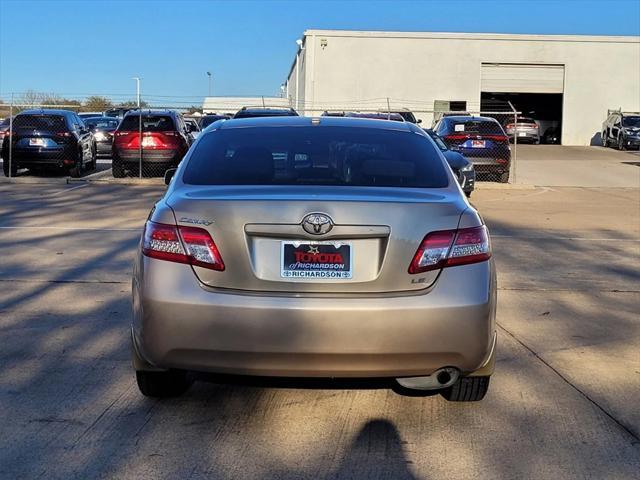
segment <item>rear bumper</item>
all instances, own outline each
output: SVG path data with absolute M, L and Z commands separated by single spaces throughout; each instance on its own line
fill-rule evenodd
M 75 150 L 66 148 L 48 149 L 16 149 L 14 148 L 11 153 L 12 161 L 17 163 L 20 167 L 45 166 L 61 166 L 66 165 L 71 166 L 76 161 L 77 155 Z M 2 151 L 6 153 L 6 148 Z M 4 157 L 8 158 L 8 154 Z
M 112 152 L 112 143 L 110 142 L 96 142 L 96 153 L 99 155 L 106 155 L 111 156 Z
M 154 163 L 173 164 L 177 165 L 179 162 L 178 153 L 174 150 L 143 150 L 142 158 L 144 163 Z M 133 164 L 138 164 L 140 160 L 140 155 L 139 150 L 118 150 L 116 153 L 117 160 L 124 164 L 130 163 Z
M 231 293 L 202 288 L 189 266 L 160 261 L 140 256 L 136 262 L 133 284 L 133 328 L 136 351 L 153 367 L 252 375 L 306 377 L 394 377 L 427 375 L 444 366 L 453 366 L 468 374 L 482 367 L 490 356 L 495 333 L 495 309 L 496 301 L 495 274 L 493 261 L 445 269 L 427 294 L 385 297 L 302 297 Z

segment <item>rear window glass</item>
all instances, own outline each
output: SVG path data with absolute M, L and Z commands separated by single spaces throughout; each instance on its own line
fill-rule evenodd
M 505 134 L 498 122 L 466 120 L 464 121 L 451 121 L 449 125 L 449 130 L 453 132 L 458 132 L 478 134 Z
M 533 119 L 528 117 L 520 117 L 516 120 L 518 120 L 518 123 L 527 123 L 534 124 L 537 122 Z M 512 121 L 511 123 L 513 123 Z
M 13 128 L 30 128 L 44 130 L 52 130 L 63 131 L 68 128 L 64 117 L 60 115 L 37 115 L 26 114 L 22 115 L 17 115 L 13 122 Z
M 113 129 L 117 128 L 118 124 L 118 120 L 114 119 L 89 118 L 88 118 L 83 121 L 89 128 L 96 128 Z
M 207 127 L 216 121 L 223 119 L 227 118 L 226 117 L 220 116 L 218 117 L 204 117 L 201 122 L 201 128 L 203 129 Z
M 175 126 L 172 117 L 167 115 L 142 115 L 142 129 L 146 132 L 152 132 L 171 131 L 175 130 Z M 139 129 L 140 115 L 127 115 L 122 121 L 119 130 L 124 131 L 138 131 Z
M 206 134 L 200 139 L 187 164 L 183 178 L 184 183 L 202 185 L 337 185 L 372 186 L 393 186 L 439 188 L 448 186 L 448 178 L 436 149 L 428 139 L 418 134 L 410 132 L 352 127 L 257 127 L 247 128 L 221 129 Z

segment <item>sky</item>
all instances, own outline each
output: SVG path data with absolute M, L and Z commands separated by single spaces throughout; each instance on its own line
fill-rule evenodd
M 213 95 L 277 95 L 296 53 L 296 41 L 306 29 L 328 29 L 605 35 L 640 35 L 640 0 L 514 0 L 330 1 L 238 1 L 148 0 L 144 1 L 44 0 L 0 0 L 0 98 L 6 100 L 10 94 L 32 90 L 54 93 L 71 98 L 99 94 L 120 98 L 133 98 L 135 94 L 134 76 L 142 77 L 142 95 L 169 97 L 199 104 L 208 91 L 207 71 L 213 72 Z

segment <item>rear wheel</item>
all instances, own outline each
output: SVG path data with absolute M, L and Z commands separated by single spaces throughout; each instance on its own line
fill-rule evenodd
M 489 389 L 490 376 L 481 376 L 479 377 L 461 377 L 450 387 L 441 391 L 441 395 L 448 401 L 465 402 L 479 401 L 483 399 Z
M 9 166 L 9 162 L 6 158 L 3 161 L 3 167 L 4 175 L 7 177 L 12 177 L 16 176 L 18 170 L 17 165 L 15 161 L 12 162 L 11 167 L 10 169 Z
M 90 161 L 88 166 L 88 170 L 93 171 L 97 168 L 97 147 L 94 145 L 91 150 L 91 161 Z
M 509 173 L 508 171 L 503 173 L 500 176 L 500 183 L 508 183 L 509 179 Z
M 190 383 L 187 372 L 179 370 L 159 371 L 141 371 L 137 370 L 136 375 L 137 384 L 141 393 L 148 397 L 160 398 L 175 397 L 180 395 L 188 390 Z
M 83 170 L 83 162 L 84 158 L 82 149 L 80 149 L 75 165 L 69 171 L 70 176 L 74 178 L 78 178 L 81 177 Z

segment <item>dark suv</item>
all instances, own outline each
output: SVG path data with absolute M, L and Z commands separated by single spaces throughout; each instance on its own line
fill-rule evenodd
M 123 119 L 114 133 L 112 153 L 113 153 L 112 168 L 113 176 L 117 178 L 125 177 L 125 170 L 135 173 L 139 171 L 141 165 L 145 175 L 163 176 L 165 171 L 178 165 L 188 150 L 192 140 L 187 127 L 182 117 L 178 112 L 171 110 L 142 110 L 142 121 L 140 111 L 130 111 L 126 113 Z M 142 126 L 142 139 L 139 133 Z M 142 151 L 142 162 L 140 157 Z
M 435 133 L 442 137 L 451 150 L 457 151 L 473 163 L 476 173 L 480 175 L 487 175 L 492 179 L 497 179 L 502 183 L 508 183 L 509 177 L 511 154 L 508 137 L 500 124 L 494 118 L 475 116 L 445 116 L 439 120 L 434 129 Z
M 604 147 L 614 146 L 620 150 L 625 150 L 629 148 L 640 149 L 640 114 L 636 113 L 631 114 L 622 112 L 611 112 L 603 124 L 601 133 L 602 143 Z
M 7 130 L 2 145 L 3 168 L 5 176 L 15 176 L 19 168 L 27 168 L 33 170 L 54 167 L 67 170 L 72 177 L 79 177 L 84 170 L 93 170 L 96 166 L 96 148 L 93 136 L 80 117 L 74 112 L 66 110 L 42 109 L 24 110 L 16 116 L 12 123 L 12 135 Z M 11 161 L 9 161 L 9 150 L 11 146 Z

